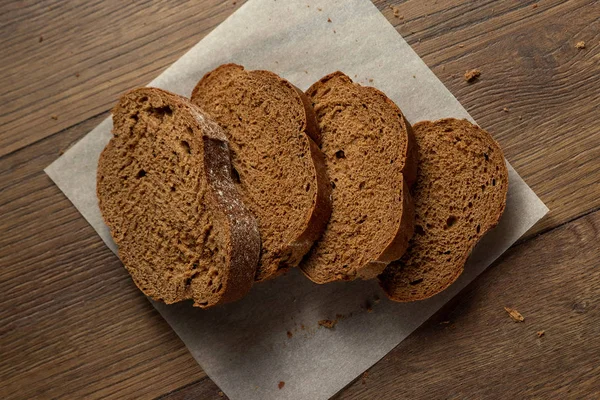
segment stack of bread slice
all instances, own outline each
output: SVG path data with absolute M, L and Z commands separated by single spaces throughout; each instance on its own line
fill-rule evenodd
M 193 90 L 191 100 L 156 88 L 138 88 L 125 94 L 113 110 L 113 136 L 100 157 L 97 176 L 97 192 L 100 209 L 118 249 L 121 260 L 140 290 L 154 299 L 170 303 L 191 299 L 195 305 L 204 308 L 242 298 L 256 282 L 271 279 L 296 266 L 312 281 L 321 284 L 340 280 L 377 279 L 390 299 L 403 302 L 428 298 L 445 289 L 459 276 L 473 247 L 487 231 L 497 224 L 506 204 L 508 175 L 501 149 L 487 132 L 465 120 L 447 119 L 410 125 L 398 107 L 381 90 L 359 85 L 339 71 L 326 76 L 304 92 L 270 71 L 249 71 L 236 64 L 223 65 L 205 75 Z

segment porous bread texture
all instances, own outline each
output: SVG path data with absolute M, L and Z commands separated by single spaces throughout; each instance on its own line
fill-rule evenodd
M 399 261 L 391 263 L 380 277 L 380 284 L 392 300 L 403 302 L 426 299 L 442 291 L 452 284 L 462 272 L 467 259 L 473 248 L 483 235 L 497 224 L 505 208 L 508 185 L 508 173 L 501 149 L 487 132 L 466 120 L 443 119 L 433 122 L 419 122 L 413 126 L 418 149 L 419 168 L 413 197 L 415 204 L 415 233 L 405 254 Z
M 241 298 L 251 288 L 258 260 L 260 241 L 255 219 L 243 204 L 232 182 L 228 146 L 221 129 L 188 100 L 174 94 L 155 88 L 141 88 L 126 93 L 113 110 L 113 136 L 100 156 L 97 175 L 97 194 L 102 215 L 118 248 L 119 256 L 139 289 L 149 297 L 169 304 L 188 299 L 194 300 L 194 305 L 205 308 Z
M 323 235 L 301 264 L 302 271 L 313 281 L 320 284 L 338 280 L 371 279 L 380 274 L 388 263 L 402 256 L 413 233 L 414 214 L 409 188 L 414 181 L 416 173 L 416 153 L 413 143 L 411 127 L 397 106 L 379 90 L 354 83 L 349 77 L 340 72 L 334 72 L 312 85 L 306 93 L 312 102 L 321 132 L 321 149 L 325 157 L 327 171 L 332 189 L 332 215 Z
M 244 201 L 257 218 L 262 242 L 262 248 L 256 280 L 261 281 L 277 276 L 291 267 L 296 266 L 321 234 L 330 215 L 330 191 L 322 154 L 315 143 L 319 141 L 319 135 L 313 111 L 303 93 L 288 82 L 269 71 L 247 71 L 241 66 L 227 63 L 206 74 L 193 90 L 191 100 L 217 121 L 229 139 L 234 178 Z

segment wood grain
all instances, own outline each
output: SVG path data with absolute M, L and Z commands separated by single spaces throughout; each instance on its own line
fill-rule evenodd
M 164 394 L 156 399 L 161 400 L 165 399 L 172 400 L 190 400 L 194 399 L 211 400 L 223 400 L 228 398 L 210 378 L 206 377 L 198 381 L 196 381 L 183 387 Z
M 133 87 L 146 85 L 234 11 L 244 1 L 205 0 L 192 2 L 171 0 L 151 1 L 120 1 L 54 0 L 41 2 L 30 0 L 3 2 L 0 14 L 0 46 L 3 50 L 1 63 L 3 72 L 0 76 L 0 101 L 3 105 L 0 115 L 0 156 L 11 152 L 110 109 L 120 94 Z
M 134 286 L 119 260 L 107 249 L 94 231 L 42 170 L 64 150 L 108 115 L 104 114 L 66 131 L 0 159 L 0 181 L 4 183 L 0 196 L 0 327 L 0 398 L 151 398 L 206 376 L 168 325 Z
M 551 399 L 594 399 L 600 396 L 600 315 L 600 285 L 598 236 L 600 232 L 600 210 L 513 248 L 464 290 L 451 302 L 363 375 L 334 398 L 339 399 L 519 399 L 526 398 Z M 218 398 L 209 380 L 203 380 L 160 398 L 166 400 L 204 398 Z M 525 318 L 524 323 L 515 323 L 503 308 L 507 306 L 517 309 Z M 537 336 L 540 331 L 546 332 L 542 337 Z
M 358 381 L 342 392 L 338 399 L 392 398 L 463 399 L 497 399 L 548 398 L 591 399 L 600 396 L 600 309 L 600 282 L 598 236 L 600 232 L 600 212 L 595 212 L 513 249 L 458 296 L 455 302 L 429 321 L 370 370 L 365 385 Z M 516 309 L 525 317 L 524 323 L 515 323 L 504 310 L 506 306 Z M 538 337 L 538 331 L 545 331 L 544 336 Z M 398 384 L 399 379 L 410 384 Z
M 595 117 L 600 106 L 600 2 L 591 0 L 492 1 L 458 0 L 411 0 L 374 2 L 480 124 L 494 134 L 517 170 L 550 207 L 552 213 L 529 234 L 561 227 L 517 247 L 465 291 L 448 308 L 424 326 L 369 372 L 364 385 L 359 379 L 339 396 L 343 398 L 432 398 L 499 397 L 584 398 L 598 390 L 598 342 L 593 340 L 598 331 L 598 211 L 600 203 L 600 129 Z M 135 288 L 117 259 L 41 170 L 103 119 L 119 94 L 134 86 L 145 85 L 244 2 L 209 0 L 194 2 L 168 0 L 152 1 L 3 1 L 0 14 L 1 83 L 0 140 L 0 398 L 167 398 L 221 398 L 214 383 L 209 380 L 173 332 Z M 527 318 L 524 324 L 512 324 L 502 307 L 516 307 Z M 472 85 L 463 81 L 464 70 L 479 67 L 483 76 Z M 575 49 L 576 41 L 586 41 L 586 49 Z M 546 336 L 537 340 L 536 330 L 546 329 Z M 448 317 L 452 322 L 449 326 L 437 324 Z M 398 19 L 391 6 L 398 6 Z
M 387 15 L 400 32 L 482 127 L 490 131 L 500 143 L 508 159 L 552 211 L 531 233 L 538 233 L 600 207 L 600 132 L 596 115 L 600 106 L 600 3 L 596 1 L 443 1 L 428 0 L 424 1 L 408 1 L 398 6 L 402 20 L 396 19 L 388 8 Z M 473 68 L 481 69 L 481 78 L 471 85 L 464 80 L 464 71 Z M 575 44 L 581 40 L 586 42 L 586 49 L 576 49 Z

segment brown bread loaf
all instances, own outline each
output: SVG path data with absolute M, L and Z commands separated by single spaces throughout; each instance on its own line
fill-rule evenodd
M 241 66 L 227 63 L 206 74 L 193 90 L 191 101 L 198 105 L 222 126 L 229 140 L 234 174 L 238 188 L 245 203 L 257 218 L 262 241 L 262 248 L 256 280 L 261 281 L 275 276 L 296 265 L 320 236 L 330 215 L 330 190 L 322 155 L 315 143 L 319 141 L 319 135 L 313 111 L 305 95 L 288 82 L 273 73 L 266 71 L 247 71 Z
M 354 83 L 349 77 L 340 72 L 334 72 L 317 82 L 306 92 L 313 105 L 321 131 L 321 150 L 325 156 L 327 171 L 332 189 L 332 215 L 321 240 L 317 242 L 301 266 L 304 273 L 315 283 L 325 283 L 338 280 L 371 279 L 380 274 L 388 263 L 401 257 L 404 252 L 413 233 L 414 211 L 408 187 L 414 182 L 416 171 L 416 153 L 413 143 L 411 127 L 397 106 L 379 90 Z
M 405 254 L 399 261 L 391 263 L 380 277 L 381 285 L 392 300 L 403 302 L 429 298 L 451 285 L 463 271 L 464 265 L 473 247 L 486 232 L 497 224 L 505 208 L 508 185 L 508 174 L 501 149 L 487 132 L 465 120 L 444 119 L 433 122 L 419 122 L 413 126 L 418 149 L 419 168 L 414 193 L 416 215 L 415 222 L 415 233 Z
M 243 204 L 232 181 L 228 146 L 222 130 L 186 99 L 160 89 L 142 88 L 126 93 L 113 110 L 113 136 L 100 156 L 97 175 L 97 194 L 102 215 L 118 248 L 120 257 L 135 283 L 149 297 L 171 303 L 193 298 L 194 305 L 204 308 L 238 299 L 251 288 L 258 261 L 260 242 L 256 221 Z

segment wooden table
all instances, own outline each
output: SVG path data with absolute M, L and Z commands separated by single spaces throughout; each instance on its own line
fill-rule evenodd
M 600 398 L 600 75 L 600 2 L 591 0 L 496 1 L 492 0 L 376 1 L 377 6 L 482 126 L 492 132 L 519 173 L 551 209 L 550 214 L 454 300 L 337 397 L 341 399 L 400 398 L 452 399 L 507 398 L 571 399 Z M 0 234 L 0 398 L 221 398 L 219 390 L 192 358 L 181 341 L 134 286 L 117 259 L 42 170 L 104 118 L 119 95 L 128 88 L 145 85 L 240 6 L 243 1 L 84 1 L 6 1 L 0 5 L 0 88 Z M 481 69 L 481 79 L 467 85 L 462 74 L 470 68 Z M 514 307 L 525 316 L 525 323 L 513 323 L 503 307 Z M 584 40 L 585 48 L 575 46 Z

